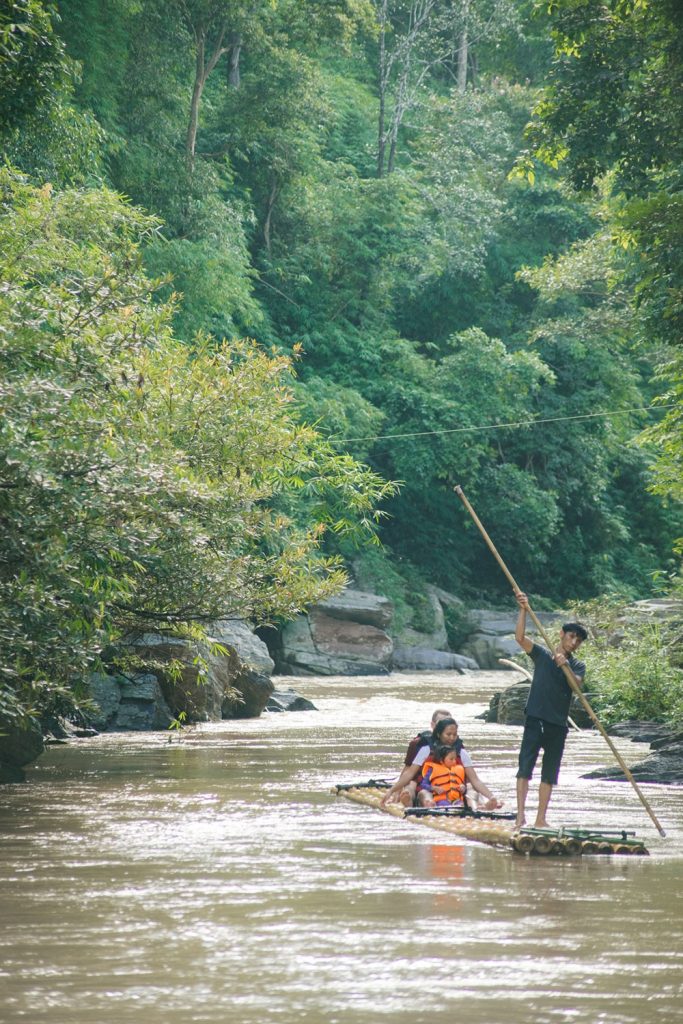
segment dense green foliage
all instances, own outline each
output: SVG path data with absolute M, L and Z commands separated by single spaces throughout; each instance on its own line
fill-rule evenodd
M 400 491 L 384 503 L 383 555 L 355 562 L 357 572 L 397 598 L 400 621 L 426 624 L 425 580 L 464 596 L 499 600 L 507 586 L 452 493 L 462 485 L 526 591 L 560 602 L 613 590 L 643 596 L 653 572 L 675 570 L 674 544 L 683 532 L 681 398 L 681 20 L 675 0 L 558 0 L 542 5 L 524 0 L 122 0 L 9 0 L 0 19 L 0 82 L 7 97 L 0 122 L 3 152 L 33 186 L 5 177 L 3 260 L 12 267 L 5 339 L 12 452 L 6 470 L 22 479 L 22 500 L 8 502 L 14 531 L 24 516 L 28 546 L 14 551 L 2 571 L 14 617 L 25 607 L 54 635 L 60 614 L 83 633 L 83 658 L 63 655 L 59 671 L 22 651 L 17 672 L 65 679 L 143 613 L 197 620 L 224 602 L 259 619 L 290 614 L 339 578 L 326 558 L 358 559 L 343 532 L 371 514 L 383 492 L 378 478 L 400 481 Z M 44 502 L 63 511 L 65 540 L 57 540 Z M 100 589 L 126 594 L 101 608 Z M 18 632 L 30 646 L 37 623 Z M 53 233 L 39 242 L 43 216 Z M 283 585 L 276 560 L 293 576 Z M 103 545 L 114 561 L 99 565 Z
M 159 303 L 141 265 L 139 243 L 157 231 L 155 222 L 106 190 L 38 190 L 5 170 L 0 177 L 3 216 L 0 220 L 0 350 L 3 363 L 0 510 L 4 527 L 0 543 L 0 712 L 51 704 L 123 637 L 225 617 L 286 618 L 337 589 L 344 578 L 338 561 L 317 553 L 323 531 L 351 534 L 376 520 L 376 504 L 388 490 L 374 474 L 331 448 L 313 429 L 297 422 L 289 359 L 265 352 L 253 343 L 216 342 L 198 336 L 192 348 L 175 339 L 170 328 L 171 306 Z
M 596 4 L 578 0 L 553 0 L 551 5 L 556 53 L 547 88 L 527 132 L 536 157 L 561 168 L 574 187 L 601 193 L 600 207 L 608 245 L 605 249 L 606 265 L 632 316 L 631 336 L 639 343 L 640 357 L 655 362 L 654 380 L 666 413 L 644 431 L 640 439 L 656 451 L 653 491 L 680 500 L 683 495 L 683 440 L 681 404 L 683 381 L 683 147 L 680 128 L 683 118 L 683 10 L 677 0 L 610 0 Z
M 633 609 L 615 597 L 610 601 L 604 600 L 589 602 L 576 608 L 577 616 L 588 625 L 590 632 L 590 665 L 589 698 L 601 721 L 607 725 L 631 719 L 660 721 L 679 727 L 683 719 L 683 652 L 681 648 L 680 623 L 675 618 L 658 620 L 635 614 Z

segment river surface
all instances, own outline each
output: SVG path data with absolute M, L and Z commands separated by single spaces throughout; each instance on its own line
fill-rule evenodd
M 512 810 L 519 728 L 487 725 L 477 719 L 492 692 L 510 683 L 509 673 L 433 674 L 382 677 L 281 679 L 315 701 L 317 712 L 266 714 L 258 720 L 204 724 L 169 742 L 168 734 L 110 734 L 49 748 L 21 786 L 0 786 L 0 1024 L 411 1024 L 672 1024 L 683 1021 L 683 797 L 680 787 L 645 786 L 643 790 L 669 834 L 661 840 L 629 784 L 581 780 L 580 773 L 610 762 L 611 754 L 599 734 L 570 734 L 550 817 L 555 824 L 635 829 L 651 850 L 651 857 L 530 858 L 441 834 L 331 795 L 333 784 L 396 775 L 407 742 L 439 705 L 453 710 L 480 775 Z M 640 760 L 648 748 L 622 740 L 617 743 L 628 764 Z

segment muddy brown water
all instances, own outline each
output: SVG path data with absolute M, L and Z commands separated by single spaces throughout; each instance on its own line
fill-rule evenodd
M 51 748 L 30 772 L 28 784 L 0 787 L 0 1024 L 383 1024 L 441 1024 L 673 1024 L 683 1020 L 683 792 L 677 787 L 643 787 L 669 835 L 661 840 L 629 785 L 580 779 L 581 773 L 610 762 L 611 754 L 599 734 L 570 734 L 562 775 L 550 809 L 554 824 L 633 828 L 647 843 L 651 857 L 530 858 L 443 835 L 337 798 L 329 792 L 336 783 L 395 775 L 406 743 L 438 705 L 452 708 L 481 777 L 513 807 L 515 758 L 521 730 L 485 724 L 477 719 L 492 692 L 511 682 L 511 675 L 437 673 L 386 677 L 279 680 L 312 698 L 319 710 L 203 725 L 170 742 L 166 734 L 112 734 Z M 618 740 L 621 755 L 632 764 L 646 753 L 647 747 Z

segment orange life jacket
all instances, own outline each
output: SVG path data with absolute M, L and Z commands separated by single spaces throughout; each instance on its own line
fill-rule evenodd
M 466 778 L 465 770 L 460 762 L 450 768 L 441 763 L 432 761 L 428 759 L 423 766 L 420 788 L 432 793 L 435 803 L 448 803 L 452 804 L 463 802 L 464 794 L 458 787 L 465 784 Z M 433 786 L 440 786 L 445 792 L 433 792 Z

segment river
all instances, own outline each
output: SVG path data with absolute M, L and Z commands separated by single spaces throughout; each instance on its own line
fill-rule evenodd
M 611 754 L 599 734 L 570 734 L 561 779 L 549 815 L 555 824 L 634 828 L 650 849 L 651 857 L 530 858 L 436 833 L 331 795 L 335 783 L 395 775 L 408 740 L 439 705 L 452 709 L 481 777 L 513 808 L 515 757 L 521 731 L 477 720 L 493 691 L 509 683 L 510 674 L 483 672 L 460 677 L 448 673 L 284 680 L 315 702 L 318 711 L 264 715 L 256 720 L 204 724 L 170 740 L 167 734 L 110 734 L 51 747 L 29 772 L 28 784 L 0 787 L 1 1024 L 425 1024 L 672 1024 L 683 1020 L 683 800 L 677 787 L 643 787 L 669 835 L 661 840 L 629 784 L 581 780 L 581 773 L 610 762 Z M 648 748 L 621 739 L 617 745 L 628 763 L 638 761 Z

